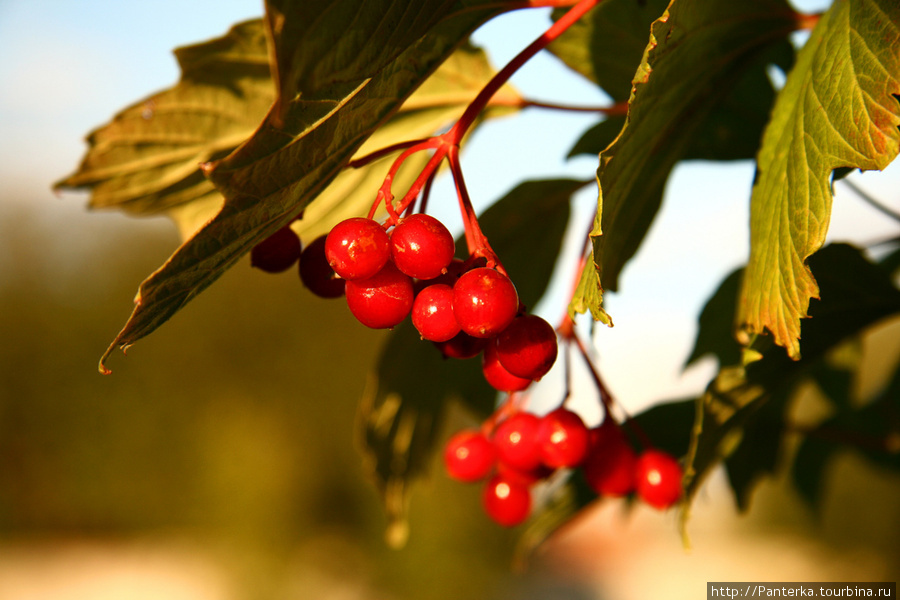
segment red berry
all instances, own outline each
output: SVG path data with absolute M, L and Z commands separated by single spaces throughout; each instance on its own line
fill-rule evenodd
M 297 261 L 301 254 L 301 242 L 298 236 L 289 226 L 285 226 L 252 248 L 250 255 L 251 266 L 270 273 L 275 273 L 285 271 Z
M 524 412 L 519 412 L 512 415 L 498 425 L 495 430 L 492 439 L 497 452 L 498 461 L 516 470 L 527 472 L 538 468 L 541 464 L 541 455 L 537 437 L 539 419 L 535 414 Z
M 483 505 L 488 516 L 494 521 L 502 526 L 511 527 L 524 522 L 530 514 L 532 501 L 530 491 L 526 486 L 498 475 L 489 480 L 483 491 Z
M 636 491 L 643 501 L 657 509 L 665 509 L 675 504 L 681 495 L 682 470 L 677 460 L 667 453 L 658 450 L 650 449 L 643 452 L 637 460 L 635 468 Z
M 556 332 L 547 321 L 537 315 L 522 315 L 515 318 L 497 337 L 497 348 L 499 361 L 513 375 L 534 380 L 538 380 L 548 372 L 557 358 L 558 349 Z
M 482 368 L 485 379 L 493 388 L 499 391 L 508 392 L 521 391 L 528 387 L 532 382 L 532 380 L 518 377 L 508 372 L 499 361 L 496 350 L 496 345 L 493 340 L 488 340 L 482 359 Z
M 401 220 L 391 233 L 391 253 L 393 261 L 402 272 L 412 277 L 423 279 L 431 279 L 439 276 L 452 260 L 455 253 L 455 243 L 449 230 L 437 219 L 426 214 L 415 214 Z
M 397 269 L 392 263 L 388 263 L 375 275 L 367 279 L 347 281 L 345 287 L 348 306 L 356 318 L 366 326 L 377 329 L 394 327 L 405 319 L 411 310 L 413 302 L 413 291 L 412 280 Z
M 442 353 L 445 358 L 466 359 L 475 357 L 481 353 L 491 340 L 483 338 L 477 338 L 470 336 L 463 332 L 461 332 L 446 342 L 435 342 L 434 344 Z
M 434 284 L 423 289 L 415 298 L 412 310 L 412 321 L 414 325 L 424 339 L 436 342 L 446 342 L 460 333 L 460 328 L 455 318 L 452 307 L 453 291 L 450 286 L 442 284 Z
M 589 431 L 579 415 L 567 409 L 561 407 L 543 416 L 540 420 L 537 436 L 540 447 L 542 462 L 549 467 L 560 468 L 568 468 L 577 466 L 583 461 L 587 454 L 589 447 Z
M 454 313 L 463 331 L 474 337 L 486 338 L 495 336 L 506 328 L 514 319 L 519 307 L 519 301 L 515 287 L 507 276 L 492 268 L 480 267 L 464 273 L 454 285 Z
M 520 484 L 529 487 L 551 476 L 556 470 L 545 465 L 540 465 L 534 469 L 526 471 L 519 470 L 502 463 L 497 463 L 496 469 L 498 474 L 509 480 Z
M 635 489 L 635 471 L 636 455 L 618 426 L 614 421 L 608 419 L 598 427 L 590 430 L 590 447 L 586 458 L 582 466 L 587 483 L 597 494 L 615 497 L 625 496 Z
M 454 434 L 448 441 L 445 447 L 444 460 L 448 474 L 454 479 L 465 482 L 472 482 L 480 480 L 488 476 L 492 471 L 496 461 L 496 452 L 493 444 L 481 431 L 467 430 Z
M 317 238 L 306 247 L 300 255 L 299 272 L 301 280 L 306 287 L 314 294 L 323 298 L 336 298 L 344 295 L 345 281 L 336 275 L 328 263 L 325 253 L 325 244 L 326 236 L 322 235 Z
M 349 218 L 334 226 L 326 237 L 325 252 L 329 264 L 338 275 L 347 280 L 364 279 L 377 274 L 390 258 L 390 240 L 382 226 L 372 219 L 362 218 Z

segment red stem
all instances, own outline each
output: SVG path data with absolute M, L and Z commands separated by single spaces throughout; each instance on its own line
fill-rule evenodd
M 468 130 L 494 94 L 509 80 L 511 76 L 536 54 L 565 31 L 576 22 L 587 12 L 602 0 L 580 0 L 557 21 L 540 36 L 525 48 L 500 70 L 485 86 L 467 108 L 455 125 L 444 136 L 450 143 L 458 145 Z

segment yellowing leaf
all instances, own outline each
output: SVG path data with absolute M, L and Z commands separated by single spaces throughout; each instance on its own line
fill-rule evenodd
M 210 197 L 222 199 L 202 173 L 199 165 L 225 156 L 251 135 L 276 98 L 270 72 L 262 21 L 256 20 L 236 25 L 223 37 L 204 43 L 174 50 L 183 75 L 174 87 L 155 94 L 127 108 L 89 135 L 89 149 L 77 171 L 55 185 L 62 189 L 89 188 L 92 193 L 90 203 L 91 208 L 117 208 L 137 214 L 153 214 Z
M 839 0 L 823 15 L 802 51 L 778 98 L 758 156 L 758 178 L 754 186 L 751 204 L 751 251 L 741 293 L 738 320 L 745 343 L 753 333 L 772 332 L 776 343 L 785 347 L 792 358 L 800 358 L 800 320 L 807 316 L 810 299 L 818 297 L 820 291 L 806 260 L 824 244 L 830 218 L 832 197 L 830 177 L 836 168 L 884 169 L 900 150 L 900 106 L 895 95 L 900 93 L 900 5 L 894 0 Z

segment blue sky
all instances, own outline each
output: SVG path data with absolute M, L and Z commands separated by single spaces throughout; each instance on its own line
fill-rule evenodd
M 0 5 L 0 132 L 0 209 L 28 200 L 30 209 L 54 222 L 84 217 L 83 198 L 67 194 L 61 202 L 48 191 L 52 182 L 75 168 L 85 148 L 83 137 L 127 104 L 176 82 L 179 73 L 170 49 L 221 35 L 235 22 L 261 15 L 263 3 L 253 0 L 159 0 L 151 5 L 117 0 L 1 0 Z M 652 399 L 674 396 L 702 385 L 711 373 L 711 364 L 684 380 L 678 373 L 692 342 L 696 314 L 722 277 L 746 258 L 749 189 L 753 171 L 750 163 L 716 165 L 694 163 L 678 167 L 667 189 L 666 201 L 642 250 L 623 275 L 621 293 L 608 295 L 608 309 L 616 321 L 615 329 L 599 331 L 600 360 L 614 390 L 635 409 Z M 594 117 L 528 109 L 518 116 L 493 121 L 472 138 L 462 157 L 467 182 L 477 204 L 489 204 L 522 179 L 566 175 L 590 178 L 596 166 L 594 159 L 562 160 L 570 147 Z M 514 76 L 513 83 L 528 97 L 583 105 L 603 102 L 603 95 L 576 76 L 568 73 L 550 56 L 540 55 Z M 547 10 L 528 10 L 506 15 L 480 29 L 474 39 L 487 47 L 496 65 L 500 66 L 545 29 Z M 836 199 L 830 238 L 868 240 L 896 231 L 895 227 L 849 194 L 841 191 Z M 872 193 L 897 207 L 898 168 L 885 175 L 867 174 L 856 179 Z M 589 218 L 596 200 L 589 189 L 578 202 L 581 218 Z M 563 308 L 557 298 L 540 308 L 553 320 Z M 814 11 L 828 2 L 803 2 L 803 9 Z M 149 222 L 148 227 L 169 225 Z

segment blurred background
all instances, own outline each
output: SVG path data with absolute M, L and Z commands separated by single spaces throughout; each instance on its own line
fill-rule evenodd
M 0 598 L 15 600 L 135 599 L 216 600 L 330 598 L 607 598 L 616 600 L 702 597 L 706 581 L 897 581 L 900 563 L 900 479 L 846 451 L 829 469 L 827 501 L 812 512 L 781 479 L 762 483 L 748 515 L 737 514 L 724 477 L 713 477 L 694 507 L 691 551 L 683 550 L 674 515 L 601 502 L 549 540 L 522 570 L 511 568 L 517 532 L 498 529 L 481 513 L 478 489 L 449 482 L 439 468 L 413 494 L 408 545 L 395 551 L 384 542 L 385 518 L 379 498 L 364 472 L 354 433 L 356 406 L 384 335 L 358 326 L 342 304 L 312 298 L 292 274 L 273 276 L 251 270 L 246 259 L 125 357 L 114 353 L 106 378 L 97 373 L 97 360 L 127 318 L 138 283 L 168 257 L 180 240 L 169 221 L 87 212 L 85 195 L 53 196 L 51 185 L 75 169 L 86 147 L 82 138 L 121 108 L 178 80 L 171 48 L 222 35 L 232 23 L 262 14 L 260 1 L 160 0 L 150 5 L 103 0 L 0 0 L 0 518 Z M 746 260 L 750 164 L 690 164 L 678 167 L 651 235 L 623 277 L 621 293 L 607 297 L 617 327 L 596 333 L 601 369 L 619 399 L 632 414 L 655 402 L 699 392 L 716 369 L 710 362 L 682 373 L 703 303 L 725 274 Z M 485 125 L 463 154 L 469 188 L 485 206 L 525 177 L 592 176 L 596 161 L 561 159 L 594 117 L 529 110 Z M 539 56 L 512 80 L 530 98 L 584 104 L 604 101 L 596 90 L 564 72 L 552 57 Z M 546 10 L 514 12 L 483 27 L 475 36 L 500 66 L 547 27 Z M 839 186 L 829 238 L 866 243 L 896 234 L 897 226 Z M 862 399 L 880 388 L 900 355 L 900 322 L 885 323 L 864 341 L 871 360 L 857 391 Z M 882 174 L 853 175 L 854 182 L 897 210 L 900 174 L 894 166 Z M 569 272 L 567 268 L 540 311 L 553 320 L 562 313 Z M 575 200 L 576 219 L 589 220 L 595 200 L 590 193 Z M 461 410 L 448 421 L 446 435 L 470 422 Z M 824 2 L 805 2 L 803 10 L 820 10 Z M 814 390 L 800 404 L 815 406 Z

